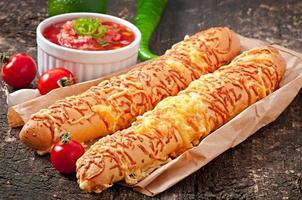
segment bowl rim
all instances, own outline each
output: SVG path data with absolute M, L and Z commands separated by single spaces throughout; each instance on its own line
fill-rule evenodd
M 87 12 L 77 12 L 73 13 L 67 13 L 54 16 L 47 18 L 40 22 L 36 29 L 37 37 L 39 40 L 52 48 L 57 49 L 64 51 L 68 51 L 77 54 L 96 55 L 102 55 L 120 53 L 124 51 L 127 51 L 136 46 L 139 46 L 139 44 L 141 40 L 141 33 L 140 31 L 135 25 L 128 21 L 124 19 L 114 16 L 106 14 Z M 135 35 L 135 38 L 133 42 L 126 46 L 122 47 L 118 49 L 110 50 L 96 51 L 82 50 L 70 48 L 58 45 L 50 41 L 43 36 L 42 31 L 50 24 L 59 22 L 63 20 L 69 20 L 79 18 L 81 17 L 96 17 L 121 24 L 125 26 L 133 31 Z

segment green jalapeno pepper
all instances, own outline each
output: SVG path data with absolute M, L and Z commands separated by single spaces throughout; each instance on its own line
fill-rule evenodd
M 140 48 L 139 53 L 139 58 L 143 61 L 144 61 L 157 57 L 157 55 L 156 55 L 150 51 L 149 46 L 149 42 L 154 31 L 160 20 L 161 15 L 168 1 L 169 0 L 137 0 L 137 9 L 135 21 L 136 26 L 138 27 L 141 32 L 142 36 Z
M 89 12 L 106 13 L 107 7 L 107 0 L 48 0 L 48 12 L 49 16 L 52 16 L 65 13 L 76 12 Z

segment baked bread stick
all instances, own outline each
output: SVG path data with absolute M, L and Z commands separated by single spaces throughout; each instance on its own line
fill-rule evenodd
M 204 75 L 190 84 L 187 89 L 183 90 L 176 96 L 167 98 L 163 100 L 151 111 L 147 112 L 142 116 L 138 117 L 131 127 L 102 138 L 92 146 L 77 162 L 77 177 L 80 188 L 89 192 L 100 192 L 117 182 L 124 181 L 129 185 L 133 185 L 147 176 L 152 172 L 170 159 L 199 144 L 200 140 L 224 124 L 252 104 L 272 93 L 278 86 L 284 74 L 285 68 L 285 62 L 277 50 L 271 47 L 265 47 L 247 51 L 236 58 L 228 65 L 220 68 L 213 73 Z
M 196 34 L 190 37 L 186 37 L 183 41 L 176 44 L 162 56 L 151 61 L 139 65 L 125 74 L 107 80 L 79 95 L 68 97 L 55 103 L 46 109 L 43 109 L 32 115 L 30 120 L 26 123 L 20 133 L 20 138 L 25 144 L 41 153 L 48 152 L 52 146 L 59 138 L 63 132 L 69 132 L 74 140 L 80 142 L 84 142 L 110 134 L 116 131 L 130 126 L 137 116 L 142 114 L 147 111 L 153 109 L 158 102 L 167 97 L 175 95 L 181 90 L 187 87 L 190 82 L 197 79 L 203 74 L 212 72 L 221 66 L 229 62 L 239 53 L 240 49 L 239 40 L 235 33 L 227 28 L 212 28 Z

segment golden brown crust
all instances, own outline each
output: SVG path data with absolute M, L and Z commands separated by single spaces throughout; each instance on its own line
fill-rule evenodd
M 285 66 L 285 62 L 277 50 L 271 47 L 265 47 L 247 51 L 233 60 L 229 65 L 222 67 L 213 73 L 204 75 L 200 78 L 189 85 L 188 88 L 182 91 L 176 96 L 167 98 L 161 101 L 153 110 L 146 113 L 136 121 L 127 129 L 119 131 L 112 135 L 103 138 L 90 147 L 90 148 L 77 162 L 77 178 L 81 189 L 91 192 L 100 192 L 116 182 L 124 180 L 127 184 L 134 184 L 148 175 L 153 170 L 157 168 L 163 163 L 167 162 L 169 158 L 177 156 L 188 149 L 199 143 L 200 139 L 206 136 L 214 130 L 218 128 L 250 105 L 270 94 L 276 89 L 284 74 Z
M 52 138 L 52 134 L 49 129 L 45 129 L 43 123 L 40 121 L 32 121 L 31 126 L 29 124 L 25 124 L 25 129 L 26 133 L 22 134 L 20 134 L 20 138 L 24 143 L 33 148 L 39 150 L 48 150 L 48 149 L 51 145 Z M 43 132 L 43 137 L 41 137 L 39 136 L 41 135 L 36 133 L 40 133 Z
M 97 86 L 93 87 L 81 94 L 58 101 L 47 109 L 43 109 L 32 116 L 21 131 L 20 136 L 21 140 L 29 146 L 37 150 L 45 150 L 49 149 L 52 143 L 57 140 L 62 132 L 71 132 L 72 138 L 80 142 L 91 140 L 109 134 L 121 129 L 128 127 L 137 116 L 153 108 L 158 102 L 167 97 L 175 95 L 181 90 L 187 87 L 190 82 L 197 79 L 203 74 L 214 71 L 220 66 L 231 61 L 240 51 L 238 36 L 227 28 L 213 28 L 194 35 L 175 45 L 162 56 L 147 63 L 144 63 L 124 74 L 102 82 Z M 48 141 L 49 137 L 49 131 L 52 135 L 52 141 Z M 37 121 L 41 127 L 37 128 Z

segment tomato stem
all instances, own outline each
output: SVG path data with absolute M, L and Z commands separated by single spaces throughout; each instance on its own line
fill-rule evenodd
M 8 55 L 2 54 L 0 55 L 0 59 L 2 63 L 6 63 L 8 61 L 9 57 Z
M 64 77 L 60 79 L 57 81 L 58 86 L 61 88 L 67 86 L 69 86 L 73 84 L 72 77 Z
M 68 144 L 71 138 L 70 133 L 62 133 L 62 135 L 60 137 L 61 143 L 66 144 L 67 142 Z

